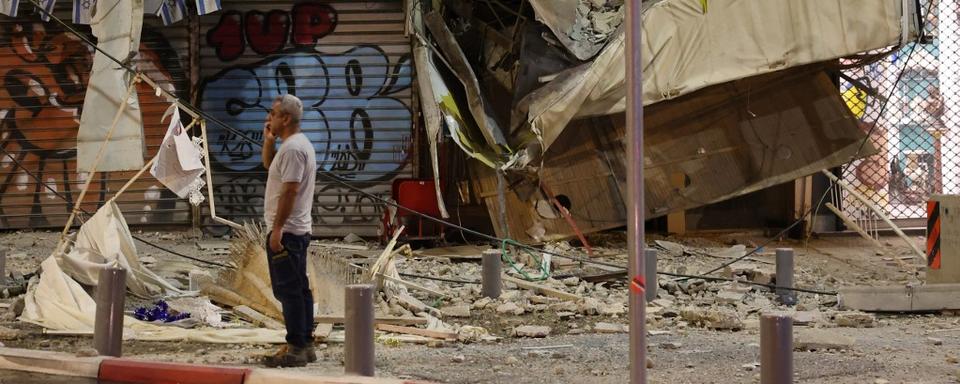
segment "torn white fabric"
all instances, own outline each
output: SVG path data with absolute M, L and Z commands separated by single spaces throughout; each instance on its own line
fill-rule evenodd
M 751 0 L 710 2 L 706 11 L 701 2 L 694 0 L 664 0 L 650 6 L 643 14 L 642 64 L 643 68 L 643 104 L 648 105 L 688 94 L 709 86 L 816 62 L 824 61 L 899 44 L 901 37 L 902 0 Z M 572 119 L 618 113 L 625 111 L 625 38 L 621 31 L 593 61 L 559 74 L 556 79 L 523 99 L 515 111 L 514 124 L 528 123 L 541 140 L 545 152 Z
M 128 271 L 127 286 L 131 293 L 143 297 L 158 297 L 162 295 L 178 295 L 183 293 L 171 284 L 142 265 L 139 259 L 133 239 L 121 212 L 114 201 L 110 201 L 102 207 L 86 222 L 82 225 L 73 242 L 64 253 L 53 255 L 66 274 L 84 284 L 96 286 L 100 269 L 115 263 Z
M 124 0 L 97 0 L 95 6 L 97 10 L 91 24 L 92 31 L 98 42 L 97 47 L 105 52 L 97 51 L 95 55 L 80 120 L 80 125 L 77 137 L 77 172 L 101 171 L 105 172 L 138 170 L 144 166 L 144 146 L 141 113 L 135 86 L 128 98 L 127 91 L 134 78 L 105 54 L 130 63 L 139 50 L 143 16 L 143 2 Z M 94 170 L 94 164 L 123 102 L 128 104 L 117 121 L 101 159 Z M 75 10 L 78 3 L 88 3 L 75 0 Z
M 150 170 L 151 174 L 161 183 L 181 198 L 187 198 L 191 191 L 196 191 L 198 182 L 205 170 L 201 158 L 201 153 L 181 123 L 179 109 L 175 104 L 169 112 L 170 120 L 168 128 L 157 154 L 157 158 Z
M 96 306 L 94 301 L 82 286 L 61 270 L 55 258 L 51 256 L 41 264 L 42 271 L 39 280 L 32 281 L 25 296 L 25 308 L 19 320 L 54 330 L 80 332 L 91 332 L 94 326 Z M 125 340 L 178 341 L 176 340 L 213 343 L 285 343 L 285 331 L 265 329 L 214 329 L 210 328 L 188 329 L 150 324 L 125 315 L 123 336 Z
M 432 76 L 418 76 L 417 80 L 420 97 L 429 147 L 437 203 L 442 217 L 449 218 L 445 205 L 440 186 L 438 143 L 441 138 L 442 127 L 443 123 L 439 109 L 434 96 L 432 81 Z M 430 54 L 426 47 L 419 45 L 414 50 L 417 73 L 424 74 L 430 73 L 428 67 Z

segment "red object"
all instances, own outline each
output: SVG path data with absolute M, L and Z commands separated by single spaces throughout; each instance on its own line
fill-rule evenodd
M 392 199 L 399 205 L 436 218 L 442 218 L 438 204 L 433 180 L 409 179 L 395 179 L 392 185 Z M 388 239 L 392 236 L 394 231 L 402 225 L 406 227 L 400 237 L 409 240 L 437 239 L 441 237 L 443 232 L 443 225 L 433 220 L 428 219 L 398 207 L 392 225 L 389 210 L 384 215 L 384 230 L 382 237 Z
M 242 384 L 250 369 L 207 366 L 188 364 L 165 363 L 126 359 L 106 359 L 101 362 L 98 381 L 138 384 Z

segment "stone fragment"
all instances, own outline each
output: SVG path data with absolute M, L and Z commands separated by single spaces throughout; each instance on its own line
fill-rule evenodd
M 928 336 L 927 341 L 933 345 L 938 346 L 944 345 L 943 344 L 943 340 L 938 338 L 929 337 Z
M 478 310 L 486 308 L 488 306 L 493 303 L 493 299 L 492 299 L 488 297 L 484 297 L 475 301 L 472 305 L 472 309 Z
M 578 286 L 580 283 L 580 279 L 574 276 L 575 277 L 570 277 L 562 280 L 561 282 L 565 285 L 569 287 Z
M 99 356 L 99 354 L 97 350 L 91 347 L 85 347 L 87 348 L 82 348 L 76 352 L 75 356 L 78 357 L 94 357 Z
M 621 303 L 615 303 L 611 304 L 601 304 L 598 310 L 599 314 L 608 316 L 613 315 L 620 315 L 626 313 L 626 307 Z
M 586 315 L 595 315 L 599 312 L 599 308 L 601 304 L 598 300 L 589 297 L 584 299 L 577 303 L 578 305 L 577 312 Z
M 838 326 L 843 327 L 866 328 L 871 328 L 876 326 L 876 317 L 872 314 L 861 312 L 839 312 L 834 315 L 834 321 Z
M 359 243 L 363 242 L 363 239 L 357 235 L 353 233 L 350 233 L 344 237 L 343 240 L 346 243 Z
M 594 325 L 594 331 L 598 333 L 624 333 L 629 331 L 628 326 L 623 324 L 610 323 L 604 322 L 599 322 Z
M 531 303 L 538 304 L 550 304 L 556 302 L 556 299 L 553 299 L 548 297 L 537 295 L 528 298 L 528 299 Z
M 503 304 L 502 304 L 496 308 L 497 313 L 504 314 L 521 315 L 526 311 L 516 304 L 512 302 L 508 302 Z
M 549 335 L 551 331 L 551 328 L 546 326 L 537 326 L 523 325 L 525 326 L 520 326 L 514 329 L 513 334 L 517 337 L 542 338 Z
M 731 290 L 722 290 L 717 293 L 715 301 L 719 304 L 727 304 L 731 305 L 738 304 L 743 302 L 745 298 L 745 293 Z
M 576 315 L 575 313 L 571 312 L 557 312 L 557 316 L 562 320 L 567 320 L 571 318 Z
M 457 306 L 444 307 L 441 311 L 444 316 L 448 317 L 463 318 L 467 318 L 471 317 L 471 309 L 469 305 L 455 305 Z
M 794 338 L 794 349 L 798 351 L 840 350 L 846 350 L 852 348 L 855 342 L 853 338 L 846 336 L 834 331 L 823 329 L 803 328 L 795 331 Z
M 760 365 L 759 363 L 755 362 L 754 363 L 750 363 L 742 365 L 741 368 L 749 372 L 751 372 L 758 369 Z
M 552 311 L 563 312 L 578 312 L 579 306 L 578 304 L 570 301 L 563 301 L 557 303 L 549 304 L 548 309 Z
M 464 355 L 460 354 L 452 357 L 451 361 L 455 363 L 461 363 L 465 362 L 466 359 Z
M 665 343 L 660 343 L 659 346 L 662 349 L 673 350 L 677 350 L 682 348 L 682 343 L 676 342 L 663 342 Z
M 680 315 L 687 322 L 703 327 L 716 330 L 736 330 L 743 329 L 744 325 L 742 320 L 737 312 L 727 308 L 711 308 L 703 309 L 695 307 L 688 307 L 681 310 Z
M 509 356 L 505 359 L 505 363 L 509 365 L 515 365 L 520 363 L 520 361 L 517 357 L 513 356 Z
M 794 325 L 808 325 L 813 323 L 817 323 L 823 321 L 824 317 L 823 313 L 819 311 L 797 311 L 792 314 L 793 322 Z
M 659 298 L 661 299 L 656 299 L 650 302 L 651 305 L 663 308 L 669 308 L 673 306 L 673 301 L 666 299 L 665 299 Z
M 889 384 L 890 382 L 889 380 L 878 378 L 879 379 L 875 379 L 873 383 L 876 384 Z

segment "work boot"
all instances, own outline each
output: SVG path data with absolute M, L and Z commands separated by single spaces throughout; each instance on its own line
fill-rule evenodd
M 307 352 L 307 348 L 298 347 L 288 344 L 281 347 L 276 354 L 265 356 L 263 362 L 268 368 L 287 367 L 302 367 L 307 365 L 308 361 Z
M 313 343 L 309 343 L 305 349 L 307 360 L 310 363 L 316 362 L 318 359 L 316 353 L 316 349 L 314 344 Z

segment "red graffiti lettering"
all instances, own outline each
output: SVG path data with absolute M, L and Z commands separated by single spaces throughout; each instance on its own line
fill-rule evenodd
M 327 35 L 333 31 L 336 24 L 336 12 L 329 6 L 325 4 L 301 3 L 293 7 L 294 25 L 294 32 L 292 36 L 292 43 L 299 46 L 312 46 L 321 38 Z
M 238 58 L 243 52 L 245 48 L 244 37 L 242 31 L 242 16 L 240 12 L 234 11 L 228 11 L 222 15 L 218 24 L 207 35 L 208 44 L 215 48 L 216 53 L 219 58 L 224 61 L 230 61 Z
M 267 13 L 256 11 L 251 11 L 246 14 L 244 27 L 247 40 L 251 48 L 257 53 L 261 55 L 267 55 L 278 52 L 282 50 L 287 39 L 290 27 L 290 21 L 288 13 L 276 10 L 273 10 Z

